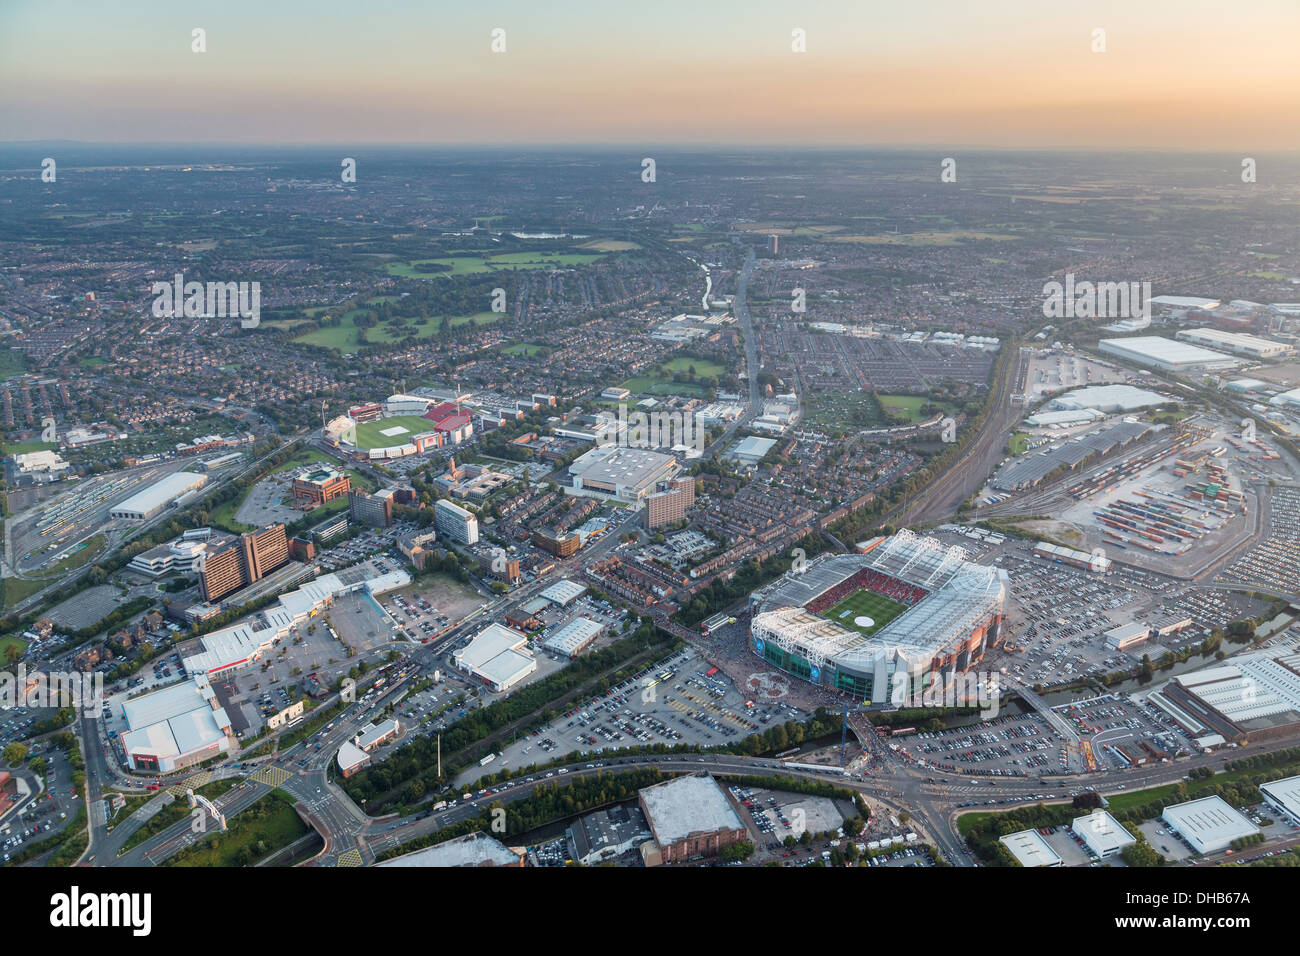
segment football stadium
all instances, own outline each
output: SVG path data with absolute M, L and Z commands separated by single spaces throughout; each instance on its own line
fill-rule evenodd
M 802 571 L 793 571 L 751 595 L 750 647 L 757 656 L 792 675 L 874 703 L 888 703 L 898 687 L 906 686 L 910 694 L 923 688 L 930 672 L 965 672 L 982 659 L 987 648 L 999 644 L 1008 590 L 1006 571 L 967 561 L 962 547 L 945 548 L 935 540 L 902 529 L 865 554 L 828 555 L 809 562 Z

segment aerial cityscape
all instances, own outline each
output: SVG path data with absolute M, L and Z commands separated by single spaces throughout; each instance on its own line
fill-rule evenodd
M 407 55 L 428 11 L 350 13 L 377 33 L 321 17 L 273 64 L 295 21 L 284 11 L 138 3 L 139 22 L 18 2 L 0 20 L 0 375 L 3 517 L 0 587 L 0 863 L 95 876 L 130 867 L 166 893 L 163 868 L 889 868 L 871 891 L 911 893 L 946 870 L 1061 868 L 1145 894 L 1182 871 L 1235 873 L 1300 864 L 1300 88 L 1279 36 L 1298 11 L 1264 2 L 1239 11 L 1225 53 L 1252 60 L 1227 104 L 1163 46 L 1145 12 L 1044 13 L 1028 35 L 1063 49 L 1036 99 L 1002 41 L 936 68 L 940 86 L 968 67 L 981 75 L 946 101 L 906 64 L 905 50 L 940 59 L 983 21 L 892 13 L 900 38 L 870 70 L 853 58 L 859 12 L 756 11 L 722 52 L 697 89 L 660 71 L 709 69 L 697 43 L 582 3 L 562 4 L 549 28 L 536 7 L 448 13 L 421 81 Z M 895 74 L 899 104 L 825 89 Z M 1088 136 L 1037 114 L 1051 96 L 1076 103 Z M 69 67 L 41 94 L 41 60 L 67 42 Z M 1198 910 L 1217 927 L 1252 924 L 1220 898 Z M 50 923 L 89 926 L 75 884 Z M 328 75 L 310 100 L 304 74 L 361 69 L 348 95 Z M 590 49 L 569 86 L 537 72 Z M 1110 915 L 1155 912 L 1146 898 L 1098 904 Z M 1202 10 L 1185 14 L 1187 32 L 1216 29 Z M 1138 51 L 1188 78 L 1168 85 Z M 987 14 L 1030 17 L 1031 5 L 1006 2 Z M 696 11 L 672 2 L 661 14 L 679 26 Z M 663 97 L 634 98 L 637 69 Z

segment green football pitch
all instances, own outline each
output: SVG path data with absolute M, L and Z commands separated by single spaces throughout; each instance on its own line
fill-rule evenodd
M 380 448 L 398 446 L 410 442 L 413 435 L 433 431 L 433 422 L 418 416 L 396 416 L 367 423 L 358 424 L 355 430 L 357 447 L 363 449 Z M 393 434 L 384 434 L 387 430 Z
M 908 609 L 907 605 L 865 589 L 853 593 L 824 612 L 820 615 L 851 630 L 855 630 L 864 635 L 871 635 Z M 858 618 L 870 619 L 871 624 L 858 623 Z

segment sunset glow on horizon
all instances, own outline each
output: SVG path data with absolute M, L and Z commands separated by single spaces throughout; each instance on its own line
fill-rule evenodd
M 222 5 L 145 3 L 129 14 L 81 2 L 9 3 L 0 12 L 0 139 L 11 141 L 191 142 L 508 144 L 673 142 L 814 145 L 960 145 L 1030 148 L 1300 149 L 1300 67 L 1295 52 L 1300 6 L 1292 2 L 1190 4 L 1171 2 L 1045 5 L 1032 2 L 943 3 L 906 10 L 836 2 L 807 7 L 777 3 L 609 5 L 584 1 L 554 5 L 499 3 L 476 9 L 414 3 L 255 4 L 240 0 Z M 207 52 L 191 52 L 191 30 L 205 29 Z M 491 52 L 491 30 L 505 29 L 506 52 Z M 794 29 L 806 30 L 806 53 L 792 52 Z M 1093 52 L 1096 28 L 1104 30 L 1105 52 Z

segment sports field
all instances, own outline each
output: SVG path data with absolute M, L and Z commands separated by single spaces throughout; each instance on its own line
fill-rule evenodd
M 376 421 L 358 424 L 356 428 L 356 446 L 363 449 L 394 447 L 410 442 L 413 436 L 433 429 L 433 421 L 417 416 L 396 416 Z M 403 429 L 399 433 L 396 429 Z
M 865 635 L 871 635 L 908 609 L 907 605 L 871 591 L 863 589 L 855 592 L 833 606 L 821 615 L 851 630 L 855 630 Z

